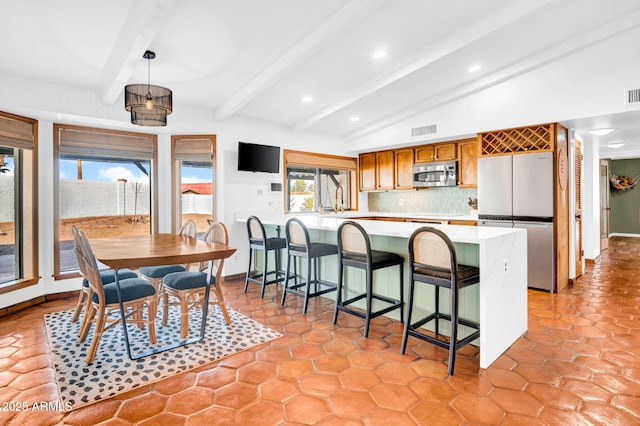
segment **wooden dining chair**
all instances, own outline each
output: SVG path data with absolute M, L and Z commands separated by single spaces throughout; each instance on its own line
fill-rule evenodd
M 190 264 L 186 264 L 182 265 L 169 265 L 149 266 L 141 267 L 139 270 L 141 277 L 152 283 L 158 292 L 159 297 L 162 293 L 162 283 L 163 277 L 172 272 L 183 272 L 189 269 Z M 183 223 L 178 232 L 179 235 L 194 238 L 196 237 L 196 223 L 192 220 L 188 220 Z
M 186 271 L 167 274 L 163 279 L 163 317 L 162 322 L 163 326 L 168 323 L 169 305 L 180 305 L 180 335 L 182 339 L 187 338 L 189 326 L 189 309 L 194 308 L 203 308 L 207 279 L 210 279 L 211 287 L 215 293 L 215 298 L 208 301 L 212 304 L 218 304 L 227 324 L 231 324 L 231 319 L 228 313 L 221 287 L 221 274 L 225 259 L 215 259 L 210 266 L 208 262 L 201 262 L 198 271 Z M 228 232 L 226 226 L 220 222 L 213 222 L 203 236 L 204 241 L 228 245 Z M 169 300 L 174 297 L 178 302 Z
M 77 321 L 83 311 L 87 312 L 88 308 L 91 303 L 90 298 L 90 288 L 83 262 L 81 258 L 80 247 L 80 241 L 77 227 L 73 224 L 72 230 L 75 246 L 74 250 L 78 261 L 79 272 L 83 278 L 78 299 L 74 313 L 71 318 L 71 322 Z M 114 283 L 116 275 L 112 269 L 99 272 L 104 285 Z M 138 277 L 136 273 L 126 268 L 117 270 L 117 275 L 120 280 Z
M 79 337 L 80 343 L 86 339 L 92 324 L 96 324 L 86 358 L 86 363 L 92 363 L 96 355 L 103 333 L 115 325 L 120 324 L 122 320 L 120 313 L 120 306 L 116 284 L 103 285 L 96 259 L 87 236 L 83 231 L 79 231 L 78 236 L 81 249 L 80 254 L 83 269 L 86 274 L 90 290 L 90 299 L 91 303 L 85 315 Z M 128 322 L 147 326 L 148 333 L 151 344 L 156 344 L 155 324 L 154 323 L 157 310 L 157 299 L 155 287 L 146 280 L 139 278 L 119 279 L 120 293 Z M 143 317 L 146 307 L 146 318 Z

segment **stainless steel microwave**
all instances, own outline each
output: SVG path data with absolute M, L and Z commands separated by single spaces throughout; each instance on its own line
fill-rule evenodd
M 457 161 L 448 161 L 446 162 L 440 162 L 418 163 L 413 165 L 413 187 L 436 187 L 457 186 Z

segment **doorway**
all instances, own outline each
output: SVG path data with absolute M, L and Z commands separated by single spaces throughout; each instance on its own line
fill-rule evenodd
M 611 210 L 609 202 L 609 165 L 608 160 L 600 160 L 600 175 L 599 173 L 600 181 L 600 208 L 601 212 L 600 219 L 600 251 L 608 250 L 608 245 L 610 210 Z

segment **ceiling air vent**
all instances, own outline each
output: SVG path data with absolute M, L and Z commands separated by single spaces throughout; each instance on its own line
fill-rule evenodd
M 437 129 L 437 127 L 434 123 L 434 125 L 412 128 L 411 131 L 411 136 L 413 137 L 436 133 Z
M 626 91 L 625 104 L 628 105 L 633 105 L 640 104 L 640 89 L 631 89 Z

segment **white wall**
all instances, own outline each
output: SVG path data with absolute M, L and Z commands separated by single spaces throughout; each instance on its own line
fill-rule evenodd
M 547 65 L 484 89 L 479 88 L 476 92 L 442 105 L 436 105 L 414 116 L 391 123 L 383 129 L 349 140 L 350 152 L 357 152 L 397 145 L 409 145 L 424 141 L 448 140 L 481 132 L 543 123 L 560 122 L 573 119 L 627 111 L 639 108 L 624 106 L 624 90 L 640 85 L 640 77 L 634 65 L 636 54 L 623 54 L 630 49 L 627 32 L 611 39 L 618 42 L 619 51 L 612 51 L 609 45 L 596 44 L 592 50 L 575 52 Z M 411 128 L 437 124 L 437 133 L 426 137 L 411 138 Z M 634 30 L 640 41 L 640 27 Z
M 599 194 L 599 160 L 598 145 L 593 140 L 593 138 L 586 138 L 583 140 L 584 168 L 584 176 L 583 174 L 585 192 L 583 192 L 583 246 L 585 259 L 596 259 L 600 254 L 600 217 Z M 592 190 L 585 190 L 590 187 Z
M 270 192 L 270 182 L 283 183 L 283 163 L 281 158 L 280 170 L 278 174 L 244 172 L 237 170 L 237 142 L 241 141 L 279 146 L 286 149 L 344 155 L 339 139 L 310 134 L 301 134 L 293 133 L 284 128 L 253 120 L 235 119 L 225 123 L 217 137 L 217 150 L 218 184 L 215 189 L 219 192 L 217 217 L 225 222 L 229 229 L 231 244 L 238 249 L 237 253 L 225 262 L 225 274 L 229 275 L 246 272 L 248 259 L 248 244 L 245 219 L 252 214 L 262 218 L 284 212 L 284 192 Z
M 216 217 L 228 226 L 230 233 L 230 245 L 239 250 L 225 265 L 225 276 L 246 271 L 247 243 L 245 222 L 235 222 L 251 214 L 262 216 L 283 211 L 284 192 L 271 193 L 269 187 L 272 182 L 283 183 L 282 164 L 279 174 L 255 173 L 237 171 L 237 142 L 242 141 L 277 146 L 288 149 L 344 155 L 343 145 L 337 137 L 329 137 L 311 133 L 294 133 L 289 129 L 252 119 L 236 118 L 218 124 L 212 120 L 213 111 L 181 109 L 178 105 L 174 105 L 176 112 L 169 117 L 170 128 L 137 127 L 129 124 L 127 115 L 118 100 L 114 106 L 95 106 L 99 103 L 95 93 L 63 87 L 45 85 L 19 78 L 3 77 L 0 81 L 0 110 L 39 119 L 38 158 L 39 273 L 41 278 L 38 284 L 3 295 L 0 307 L 10 306 L 46 294 L 75 290 L 80 287 L 80 279 L 54 280 L 53 249 L 53 123 L 82 125 L 158 134 L 158 215 L 160 232 L 171 232 L 171 179 L 170 134 L 213 134 L 217 135 L 216 166 Z M 94 118 L 79 115 L 86 113 Z

